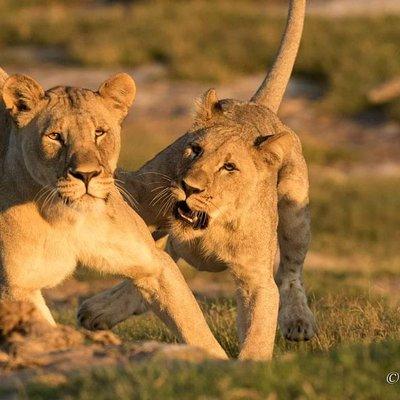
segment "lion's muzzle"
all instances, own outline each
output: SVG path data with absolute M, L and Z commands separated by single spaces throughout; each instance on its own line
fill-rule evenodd
M 86 191 L 88 191 L 89 184 L 92 178 L 99 176 L 102 172 L 100 168 L 93 169 L 93 167 L 88 167 L 90 168 L 81 168 L 77 169 L 73 168 L 69 168 L 68 173 L 74 177 L 75 178 L 81 180 L 84 184 L 86 188 Z
M 88 198 L 102 199 L 105 200 L 114 186 L 113 178 L 105 175 L 103 169 L 100 168 L 96 169 L 90 166 L 84 167 L 85 166 L 77 168 L 69 168 L 67 172 L 67 176 L 58 180 L 57 187 L 60 197 L 65 200 L 67 204 L 69 204 L 81 199 Z

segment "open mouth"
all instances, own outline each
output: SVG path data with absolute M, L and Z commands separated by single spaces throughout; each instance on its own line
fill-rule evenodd
M 174 212 L 175 218 L 186 223 L 186 224 L 191 226 L 194 229 L 206 229 L 209 223 L 209 216 L 206 212 L 200 211 L 195 211 L 191 210 L 185 201 L 179 201 L 175 206 Z

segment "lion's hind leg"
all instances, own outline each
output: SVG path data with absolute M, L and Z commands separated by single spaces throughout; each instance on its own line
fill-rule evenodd
M 307 299 L 302 280 L 302 273 L 304 261 L 308 250 L 310 239 L 310 218 L 308 194 L 308 177 L 306 164 L 299 148 L 290 161 L 290 167 L 282 169 L 279 174 L 278 193 L 279 198 L 278 209 L 279 216 L 278 237 L 280 252 L 280 261 L 276 279 L 279 288 L 280 296 L 279 324 L 282 335 L 288 340 L 299 341 L 311 339 L 315 333 L 315 322 L 314 317 L 307 303 Z

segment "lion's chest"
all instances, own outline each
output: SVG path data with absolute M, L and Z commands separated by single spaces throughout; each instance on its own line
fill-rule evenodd
M 76 252 L 78 262 L 87 266 L 103 272 L 112 273 L 126 273 L 139 265 L 143 266 L 150 262 L 151 254 L 149 243 L 152 239 L 144 223 L 128 208 L 127 210 L 121 210 L 115 215 L 101 214 L 89 214 L 80 219 L 79 223 L 75 227 L 72 240 L 73 246 Z M 140 227 L 137 222 L 141 222 Z
M 202 247 L 208 252 L 213 252 L 221 259 L 228 263 L 230 263 L 237 259 L 244 244 L 247 241 L 245 237 L 241 237 L 241 232 L 223 225 L 216 225 L 218 226 L 213 226 L 207 234 L 202 237 Z
M 76 264 L 75 257 L 68 239 L 69 233 L 67 229 L 55 229 L 38 216 L 34 208 L 27 206 L 19 206 L 11 209 L 1 215 L 1 227 L 0 231 L 2 263 L 9 285 L 33 290 L 56 285 L 73 272 Z
M 217 224 L 211 225 L 205 234 L 200 238 L 200 247 L 205 255 L 211 255 L 227 265 L 245 265 L 257 263 L 261 260 L 269 257 L 271 252 L 275 252 L 275 246 L 272 244 L 276 235 L 276 231 L 270 223 L 254 224 L 242 226 L 241 221 L 230 221 Z

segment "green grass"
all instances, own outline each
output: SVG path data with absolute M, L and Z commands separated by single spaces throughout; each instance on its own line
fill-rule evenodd
M 310 306 L 316 316 L 318 324 L 318 337 L 308 343 L 294 343 L 286 341 L 278 334 L 276 341 L 275 353 L 278 357 L 288 352 L 305 353 L 323 351 L 329 352 L 338 346 L 359 343 L 369 344 L 385 340 L 400 340 L 400 328 L 399 297 L 389 298 L 378 294 L 373 287 L 374 279 L 385 279 L 389 283 L 394 277 L 380 272 L 378 265 L 375 270 L 376 276 L 368 271 L 358 271 L 350 272 L 345 269 L 341 271 L 306 270 L 304 278 L 308 293 Z M 200 304 L 211 329 L 220 343 L 231 357 L 238 357 L 239 347 L 236 331 L 236 305 L 232 296 L 210 299 L 200 298 Z M 175 343 L 177 338 L 151 313 L 134 317 L 120 324 L 114 328 L 114 332 L 126 342 L 153 340 L 171 343 Z M 58 322 L 72 325 L 76 325 L 76 314 L 77 302 L 72 303 L 53 305 L 52 310 Z
M 277 336 L 273 363 L 205 362 L 199 364 L 167 361 L 159 357 L 151 361 L 75 372 L 62 385 L 43 379 L 19 386 L 20 398 L 39 399 L 51 398 L 64 399 L 178 399 L 292 399 L 397 399 L 399 387 L 389 385 L 384 381 L 388 372 L 399 370 L 398 362 L 400 355 L 400 299 L 397 292 L 389 296 L 382 296 L 374 291 L 370 274 L 366 271 L 350 272 L 351 266 L 341 271 L 325 271 L 321 268 L 306 272 L 305 277 L 311 307 L 315 313 L 318 325 L 318 336 L 308 343 L 290 343 Z M 238 353 L 238 343 L 235 329 L 236 307 L 232 298 L 201 300 L 201 305 L 211 328 L 229 355 L 235 357 Z M 128 344 L 140 340 L 156 340 L 175 343 L 175 338 L 157 318 L 150 314 L 130 318 L 113 330 Z M 70 304 L 60 303 L 55 306 L 58 321 L 75 325 L 75 311 Z M 392 279 L 389 275 L 381 274 L 378 264 L 374 270 L 378 277 Z
M 352 165 L 357 162 L 362 161 L 363 154 L 355 149 L 350 149 L 344 146 L 340 146 L 329 144 L 315 143 L 312 141 L 303 140 L 302 147 L 304 156 L 308 164 L 319 165 L 323 166 Z
M 277 360 L 273 364 L 263 363 L 208 362 L 197 364 L 178 362 L 163 364 L 161 359 L 148 363 L 133 364 L 122 367 L 103 368 L 85 372 L 60 385 L 30 384 L 23 393 L 28 399 L 47 399 L 51 398 L 83 400 L 96 399 L 187 399 L 219 399 L 223 400 L 242 399 L 357 399 L 397 399 L 399 394 L 399 385 L 388 385 L 385 380 L 389 371 L 398 371 L 398 361 L 400 353 L 400 342 L 389 341 L 367 346 L 358 345 L 340 347 L 329 353 L 299 354 Z
M 57 1 L 19 1 L 1 0 L 0 45 L 3 61 L 13 62 L 12 49 L 17 46 L 56 51 L 60 63 L 90 66 L 114 66 L 131 67 L 156 62 L 164 65 L 170 77 L 180 79 L 191 79 L 211 81 L 229 81 L 235 76 L 264 71 L 271 62 L 277 49 L 284 24 L 284 17 L 270 12 L 264 1 L 241 0 L 233 2 L 228 0 L 210 1 L 203 0 L 173 1 L 139 1 L 108 5 L 94 1 L 75 2 Z M 370 108 L 366 95 L 370 89 L 398 75 L 400 68 L 400 54 L 397 47 L 400 40 L 400 16 L 352 17 L 333 19 L 311 16 L 306 21 L 304 36 L 296 67 L 295 73 L 322 81 L 327 90 L 322 105 L 343 114 L 353 114 Z M 388 111 L 399 118 L 399 100 L 385 106 Z
M 341 180 L 323 179 L 315 177 L 311 181 L 311 194 L 312 228 L 313 235 L 312 248 L 321 251 L 344 255 L 359 254 L 370 254 L 381 260 L 386 259 L 397 259 L 397 267 L 399 266 L 398 251 L 398 244 L 400 240 L 400 215 L 399 211 L 400 201 L 400 194 L 398 189 L 400 184 L 400 178 L 371 177 L 367 176 L 360 178 L 345 178 Z

